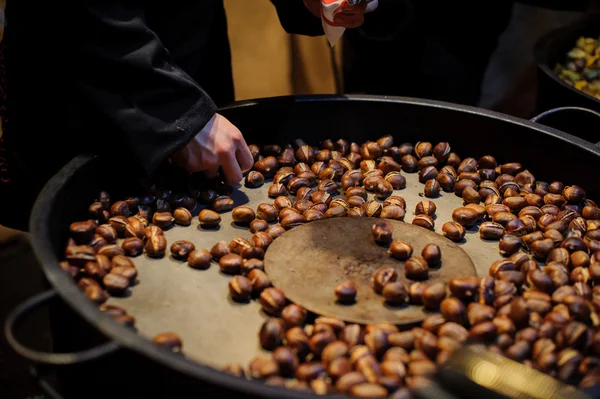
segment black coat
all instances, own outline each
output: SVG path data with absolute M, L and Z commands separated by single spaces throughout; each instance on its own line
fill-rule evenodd
M 219 107 L 233 101 L 234 95 L 226 18 L 222 0 L 180 1 L 165 2 L 136 0 L 68 0 L 60 2 L 33 0 L 8 0 L 6 13 L 7 105 L 9 120 L 5 135 L 10 157 L 11 184 L 1 186 L 9 208 L 22 210 L 16 218 L 21 220 L 44 183 L 75 155 L 86 152 L 101 155 L 130 176 L 151 175 L 173 153 L 202 129 Z M 286 31 L 314 35 L 322 34 L 320 21 L 307 11 L 301 0 L 272 0 Z M 16 203 L 6 194 L 9 188 L 20 195 Z M 3 213 L 5 221 L 10 214 Z

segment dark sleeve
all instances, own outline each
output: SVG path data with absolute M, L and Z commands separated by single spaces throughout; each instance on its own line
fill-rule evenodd
M 72 72 L 76 91 L 80 94 L 91 110 L 117 131 L 108 133 L 128 155 L 147 174 L 152 174 L 158 166 L 203 128 L 217 110 L 212 100 L 192 78 L 175 65 L 158 37 L 147 25 L 142 1 L 93 0 L 79 2 L 78 21 L 73 23 L 76 29 L 72 31 Z
M 311 14 L 305 6 L 302 0 L 270 0 L 275 7 L 281 24 L 286 32 L 292 34 L 300 34 L 310 36 L 319 36 L 324 34 L 324 33 L 320 19 Z
M 538 7 L 564 11 L 586 11 L 590 5 L 590 0 L 525 0 L 517 0 L 517 2 L 529 5 Z

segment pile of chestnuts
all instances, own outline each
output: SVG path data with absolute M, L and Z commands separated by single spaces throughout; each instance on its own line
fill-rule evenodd
M 404 272 L 407 279 L 415 281 L 428 279 L 430 268 L 439 266 L 441 261 L 441 249 L 435 244 L 429 244 L 424 247 L 420 257 L 413 257 L 413 247 L 409 244 L 403 241 L 394 241 L 391 222 L 386 221 L 379 221 L 372 225 L 371 231 L 375 242 L 380 245 L 389 247 L 387 251 L 393 258 L 404 262 Z M 409 299 L 407 287 L 401 282 L 397 280 L 398 276 L 396 270 L 390 267 L 383 267 L 376 272 L 373 276 L 373 288 L 375 292 L 382 295 L 388 305 L 397 306 L 402 306 L 406 304 Z M 423 304 L 419 301 L 413 304 L 418 305 Z
M 256 162 L 243 183 L 250 190 L 268 184 L 268 200 L 256 207 L 235 206 L 229 186 L 218 182 L 209 187 L 185 186 L 177 195 L 169 190 L 156 190 L 146 195 L 112 202 L 104 191 L 90 207 L 88 220 L 73 223 L 61 268 L 71 275 L 86 296 L 117 321 L 132 326 L 136 320 L 123 309 L 105 303 L 109 295 L 122 295 L 134 284 L 137 274 L 132 258 L 145 252 L 150 257 L 164 257 L 169 246 L 163 231 L 175 224 L 188 227 L 196 213 L 202 229 L 219 227 L 222 212 L 231 212 L 234 223 L 248 227 L 254 236 L 216 243 L 212 248 L 196 248 L 190 241 L 171 242 L 170 254 L 201 271 L 218 262 L 221 272 L 232 275 L 228 288 L 232 299 L 241 303 L 257 299 L 269 317 L 259 331 L 260 344 L 273 355 L 256 357 L 246 368 L 232 363 L 223 371 L 294 389 L 309 390 L 322 394 L 337 392 L 360 397 L 410 398 L 410 388 L 426 385 L 428 376 L 465 342 L 474 342 L 569 384 L 587 388 L 600 383 L 600 210 L 581 187 L 540 181 L 519 163 L 499 164 L 493 156 L 461 158 L 446 142 L 395 145 L 391 135 L 359 145 L 345 140 L 324 140 L 319 147 L 249 146 Z M 390 256 L 405 262 L 405 274 L 416 282 L 404 287 L 393 269 L 379 269 L 373 277 L 373 289 L 390 304 L 419 304 L 432 311 L 419 327 L 403 331 L 392 325 L 359 325 L 311 314 L 297 304 L 289 303 L 284 293 L 272 286 L 263 268 L 263 257 L 270 244 L 286 231 L 312 221 L 334 217 L 371 217 L 381 219 L 373 223 L 373 239 L 388 247 Z M 442 193 L 453 193 L 465 201 L 442 226 L 443 235 L 452 241 L 463 241 L 467 230 L 477 229 L 481 239 L 498 241 L 499 259 L 491 264 L 488 276 L 454 278 L 448 284 L 427 282 L 427 270 L 438 265 L 442 254 L 437 246 L 428 246 L 416 257 L 409 243 L 394 240 L 383 219 L 404 220 L 407 204 L 395 191 L 406 188 L 404 173 L 417 173 L 427 199 L 415 205 L 413 225 L 434 230 L 435 200 Z M 183 343 L 176 334 L 169 332 L 156 336 L 154 342 L 178 353 Z M 347 280 L 334 289 L 340 302 L 356 301 L 356 287 Z

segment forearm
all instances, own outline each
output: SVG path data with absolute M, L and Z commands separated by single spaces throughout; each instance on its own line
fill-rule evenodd
M 84 100 L 91 111 L 116 129 L 108 133 L 132 156 L 132 160 L 150 175 L 159 164 L 192 138 L 210 119 L 216 111 L 216 106 L 196 82 L 174 64 L 159 39 L 146 24 L 142 7 L 139 3 L 131 1 L 115 2 L 97 2 L 91 1 L 76 13 L 82 17 L 76 22 L 77 28 L 73 44 L 74 64 L 72 70 L 76 90 Z

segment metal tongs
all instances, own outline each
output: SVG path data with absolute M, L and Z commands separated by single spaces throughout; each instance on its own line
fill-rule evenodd
M 474 345 L 468 345 L 453 353 L 434 376 L 430 377 L 431 384 L 415 390 L 414 396 L 420 399 L 446 399 L 469 398 L 504 399 L 510 398 L 529 399 L 590 399 L 598 396 L 598 392 L 591 390 L 583 390 L 564 383 L 541 372 L 481 347 Z

